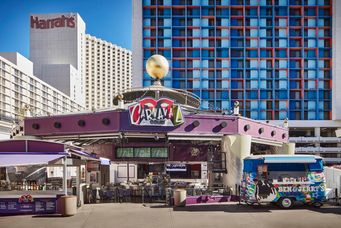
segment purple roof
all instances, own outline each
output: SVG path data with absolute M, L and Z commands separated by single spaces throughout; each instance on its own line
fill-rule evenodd
M 12 140 L 14 139 L 10 140 L 0 141 L 0 152 L 58 152 L 66 150 L 64 149 L 65 145 L 60 143 L 46 141 L 40 140 Z
M 185 122 L 181 125 L 173 127 L 138 126 L 130 124 L 129 111 L 124 111 L 112 110 L 103 112 L 73 114 L 60 116 L 53 116 L 29 118 L 24 120 L 24 131 L 25 135 L 38 136 L 42 137 L 67 136 L 71 135 L 76 137 L 80 136 L 92 135 L 119 134 L 120 132 L 141 133 L 165 133 L 191 135 L 217 135 L 246 134 L 250 135 L 255 138 L 284 142 L 288 142 L 288 129 L 286 128 L 272 125 L 262 122 L 239 116 L 233 116 L 203 113 L 199 114 L 190 114 L 184 115 Z

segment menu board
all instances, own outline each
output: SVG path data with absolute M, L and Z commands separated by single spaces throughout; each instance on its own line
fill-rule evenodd
M 95 171 L 99 171 L 100 169 L 100 163 L 96 161 L 87 161 L 86 166 L 88 172 Z
M 168 152 L 167 148 L 161 148 L 157 147 L 159 148 L 151 148 L 151 157 L 156 158 L 167 158 L 168 156 Z
M 56 213 L 56 198 L 34 198 L 33 202 L 31 202 L 19 203 L 18 198 L 7 198 L 1 199 L 0 197 L 0 215 L 3 214 L 41 214 L 52 213 Z
M 150 152 L 151 154 L 150 148 L 134 148 L 134 151 L 135 157 L 150 157 Z
M 125 157 L 132 157 L 134 156 L 133 149 L 134 148 L 118 148 L 117 150 L 117 154 L 116 154 L 118 158 Z

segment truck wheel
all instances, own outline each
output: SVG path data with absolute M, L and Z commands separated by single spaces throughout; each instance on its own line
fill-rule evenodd
M 294 201 L 292 198 L 284 197 L 283 199 L 282 197 L 279 203 L 280 207 L 284 209 L 289 209 L 293 207 Z
M 253 206 L 255 204 L 252 202 L 246 201 L 246 204 L 250 206 Z
M 261 204 L 259 203 L 256 203 L 252 204 L 252 206 L 255 210 L 256 209 L 260 208 Z
M 312 207 L 319 208 L 324 205 L 322 204 L 324 203 L 318 202 L 316 202 L 312 204 L 314 206 Z

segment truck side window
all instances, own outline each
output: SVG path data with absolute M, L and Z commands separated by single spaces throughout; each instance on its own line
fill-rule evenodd
M 317 160 L 316 163 L 309 164 L 308 167 L 309 171 L 323 171 L 323 164 L 322 160 Z

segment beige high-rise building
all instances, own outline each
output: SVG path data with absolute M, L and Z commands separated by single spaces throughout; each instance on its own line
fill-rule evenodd
M 90 35 L 87 34 L 85 44 L 85 80 L 86 108 L 107 108 L 112 106 L 114 95 L 124 90 L 131 88 L 132 66 L 132 55 L 131 51 Z

